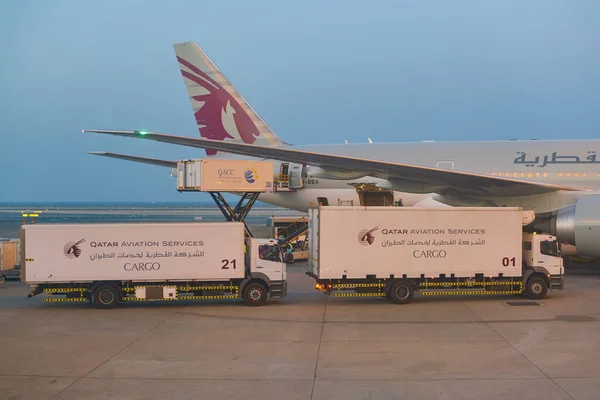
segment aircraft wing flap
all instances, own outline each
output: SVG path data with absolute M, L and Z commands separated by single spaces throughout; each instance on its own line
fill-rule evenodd
M 84 130 L 83 132 L 91 132 L 156 141 L 186 146 L 220 151 L 254 157 L 265 158 L 298 163 L 319 167 L 344 169 L 352 171 L 363 171 L 370 176 L 391 180 L 416 182 L 435 186 L 439 188 L 436 192 L 442 194 L 446 192 L 494 196 L 500 197 L 533 195 L 561 190 L 580 190 L 580 189 L 549 184 L 450 170 L 439 169 L 392 162 L 297 150 L 289 147 L 283 148 L 268 147 L 197 138 L 184 137 L 150 132 L 105 130 Z

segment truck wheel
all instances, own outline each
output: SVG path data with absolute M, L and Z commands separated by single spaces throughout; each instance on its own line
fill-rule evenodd
M 262 284 L 258 282 L 250 282 L 244 289 L 243 294 L 243 298 L 246 304 L 250 306 L 260 306 L 265 304 L 267 297 L 267 291 L 266 287 Z
M 93 302 L 96 307 L 102 309 L 110 309 L 116 307 L 119 301 L 119 291 L 112 285 L 101 285 L 94 291 L 93 296 Z
M 403 281 L 398 281 L 391 286 L 388 292 L 387 298 L 391 301 L 397 304 L 405 304 L 410 303 L 414 294 L 414 290 L 413 286 L 409 282 Z
M 548 286 L 545 279 L 542 277 L 533 275 L 527 281 L 525 293 L 531 299 L 541 299 L 545 297 L 548 290 Z

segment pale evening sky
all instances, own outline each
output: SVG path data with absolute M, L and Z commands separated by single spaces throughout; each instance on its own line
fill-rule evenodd
M 58 1 L 4 1 L 0 7 L 0 168 L 2 175 L 0 202 L 31 201 L 171 201 L 200 199 L 177 193 L 168 169 L 94 157 L 86 151 L 110 151 L 168 159 L 202 157 L 204 151 L 151 142 L 81 133 L 82 128 L 141 129 L 192 137 L 199 136 L 172 48 L 172 43 L 196 40 L 282 139 L 293 144 L 365 142 L 369 136 L 375 141 L 466 140 L 492 140 L 516 138 L 598 138 L 600 130 L 600 2 L 594 0 L 466 1 L 304 1 L 295 3 L 278 1 Z

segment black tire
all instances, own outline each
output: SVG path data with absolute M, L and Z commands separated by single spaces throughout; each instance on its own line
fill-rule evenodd
M 92 298 L 94 304 L 96 308 L 105 309 L 110 309 L 115 308 L 120 300 L 120 296 L 119 291 L 114 285 L 105 284 L 101 285 L 94 290 Z
M 256 282 L 251 282 L 245 286 L 243 293 L 243 299 L 247 305 L 252 306 L 261 306 L 265 304 L 267 299 L 267 288 L 262 283 Z
M 546 281 L 543 277 L 534 275 L 528 279 L 526 286 L 525 293 L 528 298 L 533 299 L 543 299 L 546 295 L 548 290 L 548 286 Z
M 388 292 L 386 297 L 391 301 L 397 304 L 407 304 L 411 302 L 414 294 L 414 289 L 413 285 L 409 282 L 405 281 L 398 281 L 393 283 Z

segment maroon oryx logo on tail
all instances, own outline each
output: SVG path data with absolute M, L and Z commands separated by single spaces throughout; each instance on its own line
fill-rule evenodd
M 373 243 L 375 238 L 373 232 L 374 232 L 379 229 L 377 228 L 379 227 L 375 227 L 371 229 L 370 230 L 366 229 L 360 231 L 358 235 L 358 237 L 359 243 L 365 246 L 374 244 Z
M 252 120 L 238 101 L 224 88 L 207 74 L 189 62 L 178 56 L 177 59 L 179 63 L 189 69 L 189 72 L 181 68 L 182 76 L 203 87 L 208 93 L 192 96 L 194 100 L 204 104 L 194 113 L 201 136 L 208 139 L 222 141 L 226 139 L 237 139 L 238 134 L 245 144 L 253 144 L 260 133 Z M 215 154 L 217 151 L 207 150 L 208 155 Z

